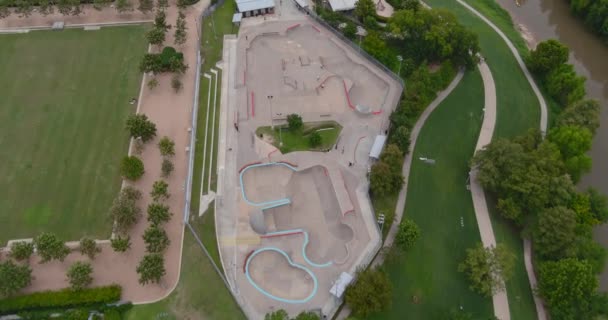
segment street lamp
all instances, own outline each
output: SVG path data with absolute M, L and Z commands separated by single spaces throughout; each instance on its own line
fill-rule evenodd
M 268 95 L 267 97 L 269 101 L 270 109 L 270 114 L 271 130 L 274 130 L 273 116 L 272 107 L 272 101 L 273 97 L 272 95 Z
M 399 62 L 398 73 L 397 73 L 400 77 L 400 71 L 403 59 L 403 58 L 400 54 L 399 56 L 398 54 L 397 59 Z

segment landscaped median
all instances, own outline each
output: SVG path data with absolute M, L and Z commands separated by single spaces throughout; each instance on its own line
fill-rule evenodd
M 261 127 L 256 130 L 256 134 L 279 149 L 283 154 L 295 151 L 326 151 L 332 148 L 335 144 L 342 128 L 337 122 L 331 121 L 313 122 L 303 123 L 302 128 L 292 129 L 287 126 L 282 125 L 278 126 L 274 126 L 274 129 L 269 126 Z

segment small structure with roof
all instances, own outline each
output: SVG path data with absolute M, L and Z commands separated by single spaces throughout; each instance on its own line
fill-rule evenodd
M 378 160 L 386 141 L 387 137 L 386 135 L 377 135 L 370 151 L 369 156 L 370 158 Z
M 249 17 L 254 16 L 261 15 L 274 12 L 275 4 L 275 0 L 236 0 L 238 12 L 242 14 L 242 17 Z
M 333 11 L 347 11 L 352 10 L 355 8 L 355 4 L 358 0 L 329 0 L 329 3 Z

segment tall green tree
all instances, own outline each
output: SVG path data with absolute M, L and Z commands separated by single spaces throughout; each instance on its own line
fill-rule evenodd
M 148 42 L 153 45 L 160 46 L 162 45 L 165 40 L 165 32 L 163 29 L 157 28 L 155 27 L 148 31 L 146 35 Z
M 93 269 L 90 263 L 80 261 L 76 262 L 70 266 L 66 274 L 69 282 L 72 289 L 77 290 L 81 290 L 87 287 L 92 283 L 93 279 L 92 277 Z
M 409 250 L 413 246 L 420 236 L 420 229 L 416 223 L 412 220 L 407 218 L 402 220 L 399 226 L 398 232 L 396 238 L 396 242 L 401 248 L 405 250 Z
M 126 128 L 129 132 L 132 138 L 141 138 L 145 142 L 149 141 L 156 136 L 156 125 L 148 119 L 148 117 L 144 114 L 137 114 L 129 116 L 126 122 Z
M 172 215 L 169 209 L 169 206 L 155 202 L 148 205 L 147 211 L 148 215 L 148 221 L 154 225 L 161 225 L 161 224 L 169 221 Z
M 586 128 L 594 135 L 600 124 L 599 120 L 600 112 L 600 106 L 598 102 L 599 101 L 587 99 L 588 100 L 583 100 L 570 105 L 561 112 L 557 120 L 557 126 L 577 126 Z
M 18 261 L 29 260 L 34 251 L 34 244 L 31 242 L 21 241 L 17 241 L 19 242 L 14 242 L 11 244 L 9 256 L 14 259 Z
M 361 21 L 362 21 L 367 17 L 372 16 L 370 17 L 375 17 L 376 15 L 376 8 L 375 3 L 371 0 L 358 0 L 355 4 L 354 15 Z
M 45 263 L 52 260 L 56 260 L 63 261 L 68 254 L 72 251 L 67 247 L 63 241 L 58 238 L 55 234 L 45 232 L 37 236 L 33 241 L 36 248 L 38 254 L 41 258 L 41 263 Z
M 591 147 L 593 135 L 587 128 L 575 126 L 561 126 L 554 129 L 550 132 L 548 137 L 550 141 L 554 143 L 559 149 L 568 172 L 574 182 L 578 181 L 583 173 L 588 172 L 591 168 L 591 159 L 586 153 Z
M 585 261 L 581 261 L 571 258 L 542 263 L 539 268 L 538 292 L 545 300 L 548 305 L 552 319 L 558 320 L 567 319 L 593 319 L 593 315 L 592 301 L 596 294 L 595 292 L 598 286 L 598 281 L 591 266 Z
M 373 313 L 382 311 L 387 309 L 391 306 L 392 300 L 392 285 L 386 273 L 380 269 L 369 268 L 364 270 L 359 270 L 356 275 L 356 281 L 347 287 L 345 301 L 351 308 L 354 314 L 364 318 Z
M 131 187 L 125 187 L 114 200 L 109 213 L 111 219 L 115 224 L 115 231 L 121 233 L 128 231 L 139 219 L 141 216 L 141 209 L 137 206 L 137 202 L 141 197 L 141 192 Z
M 567 47 L 560 42 L 554 39 L 549 39 L 538 44 L 535 50 L 531 51 L 527 63 L 530 69 L 537 74 L 544 75 L 556 69 L 563 64 L 567 63 L 568 59 L 569 51 L 568 47 Z
M 143 161 L 139 158 L 135 156 L 126 156 L 122 159 L 120 168 L 121 174 L 124 178 L 129 180 L 134 181 L 138 180 L 145 172 Z
M 163 253 L 170 244 L 170 241 L 164 229 L 163 229 L 157 225 L 151 225 L 144 233 L 143 237 L 146 247 L 147 252 L 152 253 Z
M 138 265 L 136 270 L 139 275 L 139 283 L 143 285 L 150 283 L 159 283 L 162 277 L 166 274 L 166 270 L 164 264 L 164 258 L 161 254 L 155 253 L 151 253 L 145 255 Z
M 289 130 L 294 131 L 300 130 L 301 129 L 303 125 L 303 121 L 301 116 L 297 114 L 293 113 L 295 114 L 291 114 L 287 115 L 287 121 Z
M 32 280 L 32 272 L 31 268 L 27 265 L 21 265 L 15 264 L 12 260 L 8 260 L 0 264 L 0 297 L 7 297 L 13 295 L 17 293 L 22 289 L 30 285 Z
M 505 283 L 512 277 L 515 260 L 515 256 L 506 246 L 499 244 L 495 247 L 486 248 L 480 243 L 475 247 L 467 250 L 467 254 L 465 259 L 458 267 L 458 271 L 465 273 L 470 283 L 471 290 L 488 297 L 505 289 Z
M 549 208 L 539 212 L 537 226 L 534 235 L 535 252 L 545 259 L 559 259 L 565 257 L 569 257 L 575 255 L 575 249 L 574 244 L 577 236 L 576 229 L 576 214 L 574 211 L 564 207 Z
M 586 93 L 584 85 L 585 85 L 586 78 L 582 76 L 578 76 L 571 64 L 563 64 L 549 73 L 546 78 L 546 86 L 549 94 L 563 106 L 567 106 L 583 99 Z

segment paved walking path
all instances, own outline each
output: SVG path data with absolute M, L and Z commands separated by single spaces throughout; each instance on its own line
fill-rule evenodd
M 176 48 L 184 53 L 185 63 L 190 66 L 182 76 L 183 88 L 177 95 L 170 86 L 171 74 L 162 74 L 156 76 L 160 86 L 152 90 L 143 84 L 150 76 L 143 75 L 137 112 L 146 114 L 157 126 L 157 138 L 147 143 L 140 157 L 145 164 L 146 172 L 140 180 L 130 184 L 142 191 L 142 198 L 139 203 L 143 216 L 129 232 L 132 242 L 131 249 L 125 253 L 115 253 L 106 241 L 100 244 L 102 250 L 91 263 L 93 267 L 93 286 L 98 286 L 116 283 L 123 287 L 122 299 L 138 304 L 158 301 L 168 296 L 178 284 L 181 264 L 184 229 L 182 218 L 186 205 L 185 197 L 187 181 L 189 155 L 186 148 L 190 145 L 190 140 L 193 102 L 197 72 L 197 55 L 199 44 L 197 34 L 199 13 L 209 4 L 209 0 L 201 0 L 196 4 L 185 9 L 187 29 L 187 42 L 183 45 Z M 146 252 L 142 236 L 148 225 L 145 217 L 147 205 L 153 201 L 149 194 L 154 182 L 159 179 L 162 159 L 156 145 L 161 136 L 168 136 L 175 141 L 176 153 L 172 160 L 174 164 L 174 171 L 168 179 L 170 197 L 166 202 L 173 214 L 172 219 L 163 226 L 171 242 L 164 254 L 166 273 L 160 284 L 150 284 L 143 286 L 138 283 L 137 265 Z M 116 23 L 120 24 L 149 20 L 154 14 L 143 15 L 136 11 L 126 14 L 121 14 L 111 7 L 98 12 L 89 6 L 83 6 L 83 14 L 76 16 L 41 15 L 35 12 L 28 18 L 18 18 L 15 13 L 8 18 L 0 21 L 0 32 L 20 28 L 48 28 L 56 20 L 64 21 L 67 27 L 87 25 L 104 25 Z M 65 274 L 69 266 L 76 261 L 90 260 L 75 250 L 63 262 L 55 261 L 39 265 L 39 257 L 35 256 L 31 259 L 34 280 L 23 292 L 31 292 L 43 290 L 55 290 L 69 286 Z M 174 25 L 178 12 L 175 1 L 170 1 L 171 6 L 167 10 L 167 22 Z M 173 45 L 173 30 L 167 33 L 166 45 Z
M 475 152 L 481 150 L 491 142 L 496 122 L 496 90 L 494 81 L 491 72 L 486 63 L 483 60 L 478 66 L 480 72 L 482 77 L 484 88 L 484 116 Z M 470 173 L 470 181 L 471 193 L 477 222 L 483 246 L 486 247 L 496 247 L 496 242 L 490 218 L 484 191 L 477 181 L 477 170 L 473 169 Z M 509 304 L 506 289 L 494 294 L 492 298 L 494 309 L 494 315 L 501 320 L 510 320 Z
M 467 3 L 461 0 L 456 1 L 476 15 L 493 29 L 505 42 L 512 52 L 538 99 L 541 110 L 540 129 L 543 134 L 547 132 L 548 118 L 548 113 L 546 103 L 542 95 L 519 53 L 515 47 L 505 34 L 495 25 L 488 19 Z M 530 284 L 531 288 L 534 289 L 537 287 L 537 282 L 532 262 L 531 261 L 531 243 L 528 238 L 524 238 L 524 256 L 525 266 Z M 543 302 L 537 295 L 533 293 L 533 296 L 536 308 L 538 320 L 546 320 L 547 318 L 546 311 Z

